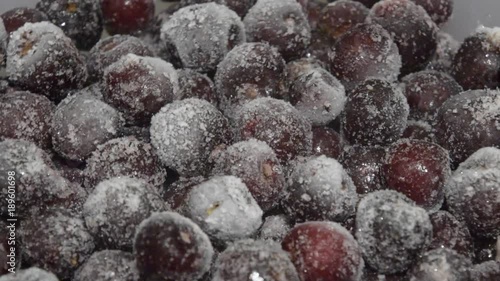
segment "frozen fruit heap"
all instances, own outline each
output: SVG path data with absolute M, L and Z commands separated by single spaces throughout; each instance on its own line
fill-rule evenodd
M 16 193 L 16 275 L 5 259 L 10 252 L 9 231 L 5 222 L 0 222 L 0 281 L 482 281 L 500 281 L 500 89 L 500 28 L 481 27 L 460 43 L 441 30 L 453 12 L 453 0 L 178 0 L 163 11 L 155 11 L 155 0 L 40 0 L 35 8 L 19 7 L 0 16 L 0 114 L 0 216 L 8 218 L 12 191 Z

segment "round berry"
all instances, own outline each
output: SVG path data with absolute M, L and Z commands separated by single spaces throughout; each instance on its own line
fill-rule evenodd
M 452 250 L 445 248 L 441 249 L 430 250 L 422 255 L 422 256 L 410 270 L 408 275 L 411 280 L 442 281 L 444 277 L 449 280 L 464 281 L 472 280 L 470 277 L 469 268 L 472 264 L 470 260 L 464 256 L 461 255 Z
M 245 41 L 245 28 L 240 18 L 236 13 L 225 6 L 214 3 L 205 3 L 203 4 L 197 4 L 185 7 L 177 11 L 161 28 L 161 38 L 164 43 L 172 44 L 176 51 L 184 68 L 191 68 L 197 71 L 204 72 L 213 71 L 231 49 Z
M 104 180 L 115 177 L 124 176 L 130 176 L 143 179 L 155 187 L 160 188 L 165 181 L 166 173 L 165 169 L 161 166 L 158 158 L 155 153 L 151 144 L 140 141 L 133 137 L 123 137 L 121 138 L 113 139 L 101 145 L 97 146 L 97 148 L 87 160 L 87 164 L 84 172 L 85 176 L 85 187 L 91 189 Z
M 94 46 L 100 38 L 103 30 L 102 16 L 98 1 L 92 0 L 40 0 L 37 4 L 37 9 L 46 14 L 49 20 L 54 24 L 60 27 L 68 37 L 69 37 L 74 41 L 76 46 L 80 49 L 88 50 Z
M 451 249 L 462 255 L 469 257 L 473 257 L 474 252 L 473 249 L 473 241 L 469 230 L 465 224 L 459 221 L 447 211 L 438 211 L 429 215 L 433 228 L 433 232 L 432 241 L 428 249 L 435 249 L 446 248 Z
M 310 43 L 311 33 L 307 18 L 302 9 L 299 3 L 294 0 L 258 0 L 256 4 L 250 9 L 244 19 L 246 35 L 249 42 L 267 42 L 271 45 L 277 47 L 279 51 L 287 61 L 300 58 L 303 54 Z
M 293 82 L 290 88 L 289 95 L 290 103 L 315 126 L 325 125 L 329 123 L 339 116 L 344 107 L 346 100 L 345 88 L 340 81 L 323 68 L 316 68 L 304 73 Z
M 101 0 L 101 8 L 104 20 L 104 24 L 107 32 L 112 35 L 117 34 L 137 34 L 146 29 L 154 19 L 155 7 L 155 0 Z
M 175 170 L 182 176 L 190 176 L 207 175 L 210 169 L 208 159 L 212 151 L 219 145 L 229 143 L 231 138 L 229 128 L 228 120 L 212 105 L 206 101 L 195 99 L 184 99 L 186 100 L 176 101 L 163 107 L 152 119 L 151 124 L 151 140 L 158 156 L 165 166 Z
M 291 105 L 284 101 L 271 98 L 258 98 L 243 105 L 237 113 L 234 122 L 235 137 L 237 141 L 246 140 L 254 138 L 267 143 L 275 152 L 282 164 L 298 156 L 306 156 L 310 154 L 312 147 L 312 138 L 311 125 L 308 120 L 304 117 Z
M 151 117 L 161 109 L 166 104 L 172 101 L 179 90 L 178 77 L 177 72 L 171 64 L 160 59 L 151 57 L 142 57 L 132 54 L 128 54 L 109 66 L 104 71 L 104 75 L 101 85 L 104 101 L 105 101 L 123 113 L 124 117 L 129 123 L 142 125 L 149 124 Z
M 337 40 L 344 34 L 358 24 L 363 23 L 369 12 L 369 9 L 361 3 L 349 0 L 340 0 L 329 4 L 322 9 L 318 24 L 319 29 L 333 40 Z
M 20 92 L 16 91 L 0 95 L 0 139 L 23 139 L 34 143 L 41 148 L 47 148 L 51 147 L 51 137 L 50 128 L 53 114 L 56 106 L 44 96 L 33 94 L 29 92 Z
M 212 172 L 215 175 L 232 175 L 240 178 L 245 184 L 261 208 L 266 212 L 276 206 L 280 199 L 286 185 L 283 171 L 279 161 L 274 152 L 266 143 L 253 139 L 248 140 L 237 143 L 230 146 L 219 155 L 216 160 Z
M 287 188 L 283 202 L 283 206 L 287 214 L 295 221 L 300 221 L 324 220 L 342 222 L 354 215 L 355 209 L 358 199 L 355 187 L 351 179 L 345 171 L 340 163 L 333 159 L 323 156 L 319 156 L 298 164 L 294 168 L 289 179 L 289 184 Z
M 23 223 L 20 233 L 23 239 L 24 251 L 28 263 L 34 266 L 38 266 L 46 269 L 54 273 L 62 279 L 67 279 L 71 278 L 76 269 L 86 261 L 90 257 L 94 250 L 95 245 L 92 237 L 86 228 L 82 219 L 73 216 L 62 210 L 51 210 L 33 217 Z
M 214 254 L 214 250 L 207 235 L 195 224 L 190 220 L 176 213 L 168 212 L 155 213 L 141 223 L 137 229 L 134 245 L 134 250 L 137 267 L 141 276 L 140 280 L 167 280 L 172 279 L 180 281 L 190 281 L 199 279 L 204 273 L 208 272 Z
M 12 83 L 23 89 L 36 93 L 44 94 L 52 100 L 60 100 L 66 96 L 68 90 L 80 88 L 82 87 L 87 78 L 87 71 L 83 58 L 79 53 L 72 41 L 64 33 L 61 29 L 50 23 L 46 22 L 41 22 L 37 23 L 27 23 L 15 31 L 11 34 L 7 52 L 7 63 L 6 70 Z
M 52 273 L 37 267 L 29 267 L 31 268 L 23 269 L 18 271 L 16 270 L 15 274 L 7 274 L 0 277 L 0 281 L 59 281 L 56 275 Z
M 400 192 L 412 200 L 418 205 L 430 211 L 436 211 L 440 209 L 444 199 L 444 187 L 451 174 L 449 155 L 447 151 L 435 143 L 417 140 L 412 140 L 404 139 L 393 144 L 389 147 L 382 171 L 385 182 L 387 188 Z
M 387 81 L 375 79 L 370 79 L 362 83 L 355 88 L 348 97 L 345 107 L 343 117 L 342 128 L 345 136 L 348 141 L 353 144 L 368 145 L 387 145 L 399 139 L 406 127 L 409 111 L 409 107 L 405 97 L 399 88 Z
M 128 281 L 133 281 L 138 280 L 138 273 L 134 263 L 134 256 L 130 253 L 117 250 L 102 250 L 104 251 L 94 252 L 88 259 L 76 272 L 72 280 L 75 281 L 113 281 L 117 280 Z
M 259 238 L 263 240 L 271 240 L 281 242 L 286 235 L 290 230 L 291 226 L 287 218 L 283 215 L 273 215 L 265 218 L 265 219 L 260 229 Z
M 207 181 L 193 187 L 190 191 L 186 199 L 185 206 L 185 214 L 201 227 L 212 239 L 217 245 L 224 245 L 230 242 L 249 237 L 255 234 L 261 225 L 263 212 L 244 183 L 240 179 L 233 176 L 216 176 Z
M 428 14 L 437 25 L 441 27 L 449 20 L 453 12 L 453 8 L 454 0 L 436 0 L 432 1 L 422 0 L 411 0 L 419 5 L 423 7 Z
M 420 6 L 409 0 L 384 0 L 375 4 L 371 9 L 370 13 L 367 18 L 367 23 L 375 23 L 379 24 L 390 33 L 398 47 L 402 60 L 402 66 L 401 70 L 402 74 L 407 74 L 422 69 L 435 53 L 437 45 L 437 36 L 438 28 L 424 9 Z
M 96 43 L 94 47 L 88 52 L 87 66 L 89 73 L 89 81 L 96 82 L 101 80 L 104 73 L 104 69 L 116 62 L 122 57 L 128 54 L 134 54 L 138 56 L 154 56 L 154 51 L 145 43 L 136 37 L 125 35 L 114 35 L 103 39 Z
M 217 92 L 221 100 L 221 108 L 227 115 L 231 115 L 235 109 L 237 107 L 248 101 L 261 97 L 273 97 L 278 98 L 283 97 L 285 73 L 284 75 L 285 62 L 277 50 L 269 45 L 264 43 L 244 43 L 231 50 L 219 65 L 215 77 L 215 84 L 217 88 Z
M 51 132 L 54 149 L 60 155 L 67 159 L 75 161 L 83 161 L 100 145 L 116 137 L 123 127 L 124 121 L 120 114 L 117 110 L 100 100 L 89 94 L 82 91 L 74 94 L 66 98 L 58 105 L 52 118 L 52 125 Z
M 324 155 L 330 158 L 338 159 L 344 150 L 345 142 L 342 136 L 334 130 L 330 128 L 326 127 L 313 127 L 312 131 L 313 135 L 312 140 L 312 154 L 317 156 Z
M 405 196 L 397 192 L 388 190 L 370 192 L 362 198 L 358 206 L 356 217 L 356 230 L 355 234 L 358 242 L 362 250 L 364 259 L 370 267 L 382 274 L 389 274 L 403 272 L 408 269 L 418 256 L 424 252 L 431 242 L 432 230 L 432 225 L 430 221 L 429 216 L 425 210 L 417 206 Z
M 127 177 L 115 177 L 101 182 L 95 187 L 89 195 L 83 207 L 83 217 L 89 231 L 93 236 L 97 243 L 103 244 L 106 249 L 114 249 L 131 250 L 136 227 L 145 219 L 149 217 L 153 212 L 165 211 L 167 206 L 160 196 L 157 189 L 142 179 Z
M 286 88 L 289 89 L 292 83 L 298 78 L 305 73 L 310 71 L 310 70 L 323 67 L 323 64 L 324 63 L 313 57 L 305 57 L 300 59 L 288 62 L 285 68 L 286 84 Z
M 500 128 L 498 119 L 500 112 L 500 92 L 496 90 L 472 90 L 463 92 L 448 99 L 441 107 L 436 118 L 436 139 L 439 144 L 450 152 L 450 155 L 454 164 L 459 164 L 480 148 L 484 147 L 493 146 L 500 147 Z
M 356 187 L 356 192 L 359 194 L 366 194 L 378 190 L 385 189 L 381 168 L 386 155 L 386 149 L 378 146 L 365 146 L 356 145 L 349 147 L 343 152 L 340 161 Z
M 348 31 L 334 43 L 332 48 L 328 55 L 328 60 L 332 74 L 339 78 L 349 92 L 368 78 L 378 78 L 390 81 L 396 81 L 400 73 L 401 63 L 401 59 L 397 46 L 394 42 L 389 33 L 378 24 L 360 24 Z
M 354 281 L 359 280 L 363 270 L 364 264 L 359 245 L 354 238 L 345 228 L 338 224 L 333 222 L 324 221 L 322 222 L 308 222 L 296 225 L 286 236 L 283 241 L 282 246 L 284 250 L 290 253 L 291 259 L 297 270 L 300 278 L 304 281 L 331 280 L 334 281 Z
M 38 10 L 33 8 L 23 7 L 19 7 L 7 11 L 0 15 L 2 19 L 6 29 L 7 33 L 11 33 L 21 27 L 26 23 L 30 22 L 30 23 L 46 21 L 48 20 L 47 16 L 42 12 Z

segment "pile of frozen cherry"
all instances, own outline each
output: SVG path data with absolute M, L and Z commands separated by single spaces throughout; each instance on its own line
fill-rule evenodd
M 500 33 L 500 28 L 480 27 L 461 43 L 440 29 L 452 15 L 453 0 L 218 0 L 183 0 L 156 12 L 154 0 L 40 0 L 35 8 L 17 8 L 0 15 L 0 64 L 4 70 L 0 80 L 0 216 L 0 281 L 480 281 L 500 281 Z M 9 220 L 16 219 L 14 235 Z M 15 265 L 9 255 L 15 251 Z

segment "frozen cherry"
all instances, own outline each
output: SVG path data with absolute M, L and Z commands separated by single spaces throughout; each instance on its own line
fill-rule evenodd
M 446 195 L 447 204 L 450 211 L 457 219 L 465 221 L 468 227 L 475 236 L 486 237 L 497 237 L 500 233 L 500 218 L 498 214 L 500 211 L 500 201 L 494 199 L 500 197 L 500 149 L 496 148 L 481 148 L 473 154 L 459 166 L 447 184 Z
M 498 74 L 500 66 L 500 58 L 498 37 L 500 33 L 500 29 L 496 28 L 483 28 L 478 29 L 476 33 L 464 39 L 453 60 L 451 67 L 451 73 L 456 80 L 465 90 L 489 88 L 493 89 L 500 86 L 500 78 Z
M 177 71 L 178 76 L 179 90 L 176 94 L 176 99 L 180 99 L 197 98 L 206 100 L 216 106 L 220 105 L 219 104 L 219 97 L 215 90 L 215 86 L 211 79 L 207 75 L 199 73 L 193 70 L 187 69 L 181 69 Z
M 464 281 L 474 280 L 470 278 L 469 268 L 472 264 L 470 260 L 464 256 L 461 255 L 452 250 L 445 248 L 442 249 L 437 249 L 431 250 L 425 253 L 421 257 L 410 270 L 408 275 L 411 280 L 442 281 L 444 277 L 449 280 Z
M 241 105 L 245 102 L 260 97 L 272 97 L 279 98 L 283 96 L 285 75 L 284 71 L 285 67 L 285 63 L 279 52 L 274 48 L 267 44 L 263 43 L 246 43 L 232 49 L 219 65 L 215 77 L 215 84 L 217 88 L 217 92 L 221 100 L 221 108 L 226 114 L 230 115 L 235 109 L 233 108 Z
M 411 0 L 421 6 L 422 6 L 435 23 L 439 26 L 443 26 L 450 18 L 453 12 L 453 0 L 436 0 L 432 1 L 424 0 Z
M 473 241 L 470 233 L 467 227 L 464 223 L 459 221 L 447 211 L 438 211 L 429 215 L 433 228 L 433 232 L 432 241 L 428 249 L 449 248 L 466 257 L 472 258 L 474 254 L 473 247 Z
M 88 259 L 75 273 L 72 280 L 75 281 L 112 281 L 116 280 L 129 281 L 134 281 L 138 280 L 138 273 L 134 261 L 134 256 L 130 253 L 118 250 L 102 250 L 104 251 L 94 252 Z
M 424 68 L 426 64 L 435 53 L 437 45 L 437 36 L 438 28 L 424 9 L 420 6 L 409 0 L 384 0 L 377 3 L 373 6 L 367 19 L 368 23 L 378 23 L 389 32 L 398 46 L 402 59 L 402 66 L 401 70 L 402 74 L 407 74 Z
M 347 148 L 342 155 L 340 161 L 348 174 L 349 174 L 356 188 L 357 194 L 364 194 L 379 190 L 386 188 L 381 171 L 381 169 L 386 153 L 386 149 L 379 146 L 365 146 L 355 145 Z
M 439 30 L 437 37 L 437 45 L 436 52 L 427 66 L 426 69 L 435 70 L 450 73 L 453 60 L 461 44 L 449 34 Z
M 418 256 L 424 252 L 431 242 L 432 230 L 432 225 L 427 212 L 423 209 L 417 206 L 409 199 L 400 193 L 390 190 L 383 190 L 369 193 L 362 198 L 358 206 L 356 218 L 356 230 L 355 234 L 358 242 L 362 250 L 364 259 L 370 267 L 382 274 L 391 274 L 405 271 L 409 268 Z
M 232 175 L 238 177 L 245 183 L 252 195 L 256 200 L 261 208 L 266 212 L 276 206 L 280 199 L 286 185 L 283 171 L 279 161 L 274 152 L 266 143 L 253 139 L 240 142 L 230 146 L 217 157 L 211 174 Z
M 399 139 L 406 127 L 409 111 L 409 107 L 405 97 L 398 87 L 385 80 L 369 79 L 357 86 L 348 96 L 344 111 L 342 125 L 343 132 L 347 140 L 352 144 L 371 145 L 386 145 Z
M 343 222 L 354 215 L 355 209 L 358 199 L 356 188 L 348 174 L 346 173 L 341 164 L 334 159 L 323 156 L 319 156 L 297 164 L 288 178 L 289 183 L 282 203 L 286 213 L 292 220 L 301 222 L 305 221 L 320 220 Z
M 241 240 L 236 242 L 223 251 L 217 258 L 215 265 L 216 269 L 212 281 L 230 281 L 253 280 L 280 281 L 299 281 L 298 275 L 293 263 L 290 260 L 288 253 L 282 250 L 278 243 L 270 241 L 248 240 Z
M 349 92 L 368 78 L 378 78 L 392 81 L 396 81 L 400 73 L 401 63 L 401 59 L 397 46 L 394 42 L 389 33 L 378 24 L 361 24 L 348 31 L 334 43 L 332 48 L 328 55 L 328 60 L 332 74 L 339 78 Z
M 150 46 L 135 37 L 127 35 L 114 35 L 116 36 L 107 37 L 99 41 L 89 52 L 87 62 L 87 66 L 89 73 L 89 80 L 96 82 L 102 79 L 105 68 L 117 61 L 123 56 L 130 54 L 134 54 L 138 56 L 154 56 L 154 52 Z
M 326 127 L 314 127 L 312 130 L 313 135 L 312 142 L 313 149 L 311 153 L 318 156 L 320 155 L 324 155 L 331 158 L 338 159 L 344 149 L 345 143 L 342 136 L 334 130 L 330 128 Z
M 249 11 L 244 19 L 247 41 L 252 42 L 267 42 L 271 45 L 276 46 L 285 59 L 288 61 L 302 57 L 302 56 L 310 42 L 311 36 L 311 32 L 306 15 L 304 13 L 300 4 L 294 0 L 259 0 Z
M 20 231 L 24 244 L 24 252 L 28 263 L 34 266 L 38 266 L 49 270 L 64 280 L 71 278 L 76 269 L 86 261 L 92 254 L 95 246 L 93 238 L 86 228 L 82 219 L 74 216 L 63 210 L 50 210 L 31 218 L 24 223 Z
M 47 16 L 42 12 L 38 10 L 33 8 L 23 7 L 18 7 L 20 8 L 15 8 L 5 12 L 0 16 L 3 20 L 4 25 L 7 32 L 10 33 L 16 30 L 22 26 L 26 23 L 30 22 L 31 23 L 44 21 L 48 20 Z
M 161 27 L 161 38 L 164 44 L 171 44 L 178 56 L 184 68 L 190 68 L 202 72 L 207 72 L 214 71 L 217 66 L 231 49 L 245 41 L 245 28 L 240 18 L 236 13 L 225 6 L 214 3 L 206 3 L 187 6 L 174 13 L 170 19 Z
M 324 67 L 323 62 L 313 57 L 305 57 L 300 59 L 288 62 L 285 67 L 286 81 L 286 86 L 288 90 L 293 82 L 303 74 L 313 69 Z
M 408 75 L 403 78 L 402 81 L 403 92 L 407 98 L 410 109 L 410 117 L 419 120 L 423 120 L 434 121 L 436 115 L 438 110 L 447 99 L 462 92 L 462 88 L 452 77 L 445 73 L 441 72 L 425 70 Z
M 179 90 L 178 77 L 177 72 L 171 64 L 158 58 L 148 57 L 143 57 L 132 54 L 129 54 L 124 56 L 116 62 L 105 68 L 104 75 L 101 85 L 104 101 L 110 104 L 123 113 L 124 117 L 129 123 L 141 125 L 149 124 L 151 117 L 161 109 L 166 104 L 172 101 Z
M 486 262 L 474 265 L 470 270 L 470 272 L 471 280 L 480 281 L 495 281 L 500 279 L 500 261 L 490 261 Z
M 9 138 L 16 139 L 22 139 L 30 141 L 42 148 L 49 148 L 51 145 L 51 137 L 50 130 L 52 118 L 55 109 L 55 105 L 44 96 L 33 94 L 29 92 L 15 92 L 0 95 L 0 139 L 5 139 Z
M 214 254 L 214 250 L 207 235 L 195 224 L 191 220 L 173 212 L 164 212 L 160 213 L 155 213 L 141 223 L 138 228 L 135 236 L 134 251 L 137 267 L 141 276 L 140 280 L 167 280 L 190 281 L 199 279 L 204 273 L 208 272 Z
M 259 238 L 265 240 L 271 240 L 281 242 L 286 235 L 290 230 L 291 226 L 286 216 L 282 215 L 273 215 L 266 217 L 260 229 Z
M 68 37 L 69 37 L 74 41 L 76 46 L 80 49 L 88 50 L 94 46 L 100 38 L 103 28 L 102 17 L 99 2 L 94 0 L 80 0 L 76 1 L 72 0 L 40 0 L 37 4 L 37 9 L 46 14 L 49 20 L 54 24 L 60 27 Z
M 185 215 L 192 219 L 209 236 L 216 245 L 225 245 L 230 242 L 250 237 L 256 233 L 261 225 L 263 212 L 244 183 L 239 178 L 232 176 L 215 176 L 209 180 L 193 187 L 190 191 L 186 199 L 184 210 Z
M 0 276 L 0 281 L 29 281 L 59 281 L 59 280 L 56 275 L 52 273 L 37 267 L 29 267 L 31 268 L 23 269 L 18 271 L 16 270 L 15 274 L 8 274 L 1 277 Z
M 144 179 L 149 183 L 158 188 L 162 186 L 166 176 L 166 171 L 160 164 L 159 160 L 155 153 L 151 144 L 140 141 L 133 137 L 123 137 L 121 138 L 113 139 L 101 145 L 97 146 L 97 148 L 87 160 L 87 165 L 85 169 L 85 186 L 90 189 L 96 186 L 99 182 L 113 177 L 124 176 L 131 176 Z
M 359 23 L 363 23 L 370 10 L 361 3 L 349 0 L 340 0 L 329 4 L 322 10 L 318 25 L 320 30 L 331 38 L 336 40 Z
M 136 228 L 143 220 L 147 218 L 154 212 L 166 211 L 167 206 L 161 198 L 157 188 L 151 185 L 142 179 L 127 177 L 115 177 L 101 182 L 95 187 L 89 195 L 84 205 L 83 212 L 83 216 L 86 225 L 89 231 L 93 236 L 97 243 L 104 245 L 105 248 L 112 249 L 131 250 Z
M 299 113 L 293 106 L 286 102 L 271 98 L 258 98 L 243 105 L 235 117 L 234 124 L 235 136 L 236 140 L 245 140 L 253 138 L 260 140 L 268 144 L 275 152 L 282 164 L 298 156 L 306 156 L 311 153 L 312 145 L 312 137 L 311 126 L 308 120 Z
M 97 146 L 117 137 L 123 126 L 124 121 L 120 114 L 117 110 L 88 93 L 81 91 L 74 94 L 64 99 L 57 107 L 53 116 L 51 132 L 54 149 L 60 155 L 67 159 L 75 161 L 83 161 L 95 150 Z
M 117 34 L 137 34 L 146 29 L 153 20 L 155 11 L 155 4 L 154 0 L 103 0 L 101 3 L 101 8 L 104 20 L 104 24 L 107 32 L 112 35 Z
M 174 102 L 165 106 L 152 118 L 150 132 L 151 130 L 151 141 L 156 150 L 158 156 L 164 165 L 176 171 L 182 176 L 190 176 L 207 175 L 211 168 L 208 162 L 210 155 L 215 148 L 222 144 L 228 144 L 231 140 L 229 121 L 211 104 L 206 101 L 193 98 Z
M 412 200 L 418 205 L 430 211 L 436 211 L 440 209 L 444 199 L 444 186 L 451 174 L 449 155 L 447 151 L 435 143 L 418 140 L 413 140 L 403 139 L 389 146 L 386 158 L 383 165 L 382 172 L 387 188 L 395 190 L 402 193 Z
M 87 72 L 83 58 L 71 40 L 64 33 L 61 29 L 50 23 L 46 22 L 40 22 L 38 23 L 27 23 L 12 33 L 9 40 L 6 70 L 9 76 L 10 82 L 25 90 L 45 95 L 52 100 L 60 100 L 66 96 L 68 90 L 80 88 L 82 87 L 87 78 Z
M 294 263 L 300 278 L 304 281 L 333 280 L 331 281 L 354 281 L 359 280 L 363 270 L 364 264 L 360 248 L 357 242 L 354 238 L 345 228 L 338 224 L 333 222 L 323 221 L 325 222 L 306 222 L 295 226 L 287 235 L 282 242 L 282 246 L 284 250 L 290 253 L 292 262 Z
M 459 164 L 481 147 L 495 146 L 500 147 L 500 128 L 498 119 L 500 115 L 500 92 L 496 90 L 473 90 L 464 92 L 449 98 L 441 107 L 436 118 L 436 139 L 439 144 L 449 151 L 454 164 Z
M 304 116 L 310 121 L 312 125 L 319 126 L 326 125 L 339 116 L 344 107 L 346 100 L 345 88 L 340 81 L 323 68 L 315 68 L 304 73 L 295 80 L 291 85 L 289 93 L 290 103 Z

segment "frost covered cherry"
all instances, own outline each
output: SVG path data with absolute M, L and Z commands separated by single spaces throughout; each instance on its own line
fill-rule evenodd
M 118 136 L 124 124 L 124 121 L 119 112 L 114 108 L 88 93 L 84 91 L 78 91 L 63 100 L 57 107 L 51 120 L 52 124 L 51 131 L 53 147 L 56 152 L 67 159 L 75 161 L 83 161 L 100 145 Z
M 429 216 L 425 210 L 417 206 L 409 199 L 400 193 L 390 190 L 383 190 L 369 193 L 360 200 L 356 216 L 356 229 L 355 236 L 362 250 L 364 259 L 370 267 L 382 274 L 391 274 L 406 271 L 412 264 L 418 256 L 426 250 L 431 241 L 432 231 L 432 226 Z
M 141 223 L 137 230 L 134 242 L 134 252 L 137 268 L 140 274 L 141 280 L 167 280 L 172 279 L 180 281 L 190 281 L 199 279 L 204 273 L 208 272 L 214 254 L 214 250 L 207 235 L 195 224 L 191 220 L 173 212 L 161 212 L 152 215 Z
M 409 280 L 442 281 L 444 277 L 450 280 L 462 281 L 477 280 L 475 279 L 470 279 L 470 275 L 469 268 L 472 264 L 470 260 L 464 256 L 461 255 L 452 250 L 445 248 L 441 249 L 437 249 L 431 250 L 423 254 L 422 256 L 409 271 Z
M 152 57 L 143 57 L 132 54 L 128 54 L 109 66 L 104 71 L 104 75 L 101 85 L 104 100 L 118 110 L 123 113 L 124 117 L 129 123 L 142 125 L 148 124 L 152 116 L 158 112 L 164 105 L 172 101 L 179 90 L 178 77 L 177 72 L 171 64 L 160 59 Z
M 250 237 L 255 234 L 261 225 L 263 212 L 244 183 L 240 179 L 233 176 L 215 176 L 209 180 L 193 187 L 190 191 L 185 202 L 184 213 L 190 218 L 218 245 L 225 245 L 230 242 Z
M 328 55 L 328 60 L 331 71 L 344 85 L 348 91 L 352 90 L 359 84 L 370 78 L 378 78 L 392 81 L 396 81 L 400 73 L 401 63 L 401 58 L 397 46 L 394 42 L 389 33 L 378 24 L 360 24 L 348 31 L 334 43 L 332 48 Z
M 228 120 L 212 105 L 206 101 L 192 98 L 174 102 L 165 106 L 152 118 L 150 132 L 151 130 L 151 141 L 156 150 L 158 156 L 164 165 L 176 171 L 182 176 L 190 176 L 207 175 L 210 170 L 208 159 L 213 150 L 218 146 L 222 144 L 228 144 L 231 138 Z
M 299 156 L 306 156 L 311 153 L 312 139 L 311 125 L 308 120 L 304 117 L 291 105 L 284 101 L 271 98 L 258 98 L 243 105 L 238 111 L 234 120 L 234 126 L 235 138 L 237 141 L 246 140 L 253 138 L 267 143 L 275 152 L 278 158 L 282 164 Z
M 244 43 L 231 50 L 218 66 L 215 78 L 215 83 L 217 90 L 217 94 L 220 95 L 221 103 L 221 108 L 227 115 L 231 115 L 235 111 L 235 107 L 239 106 L 248 101 L 261 97 L 272 97 L 279 98 L 283 97 L 285 73 L 285 62 L 280 54 L 276 49 L 265 43 Z
M 30 23 L 46 21 L 48 20 L 47 15 L 37 9 L 25 7 L 19 7 L 7 11 L 0 15 L 2 19 L 7 33 L 11 33 L 21 27 L 26 23 L 30 22 Z
M 337 223 L 325 221 L 321 222 L 316 222 L 312 221 L 299 224 L 294 227 L 287 235 L 282 242 L 282 246 L 284 250 L 290 253 L 292 262 L 294 263 L 300 278 L 304 281 L 331 280 L 334 281 L 354 281 L 359 280 L 363 270 L 364 264 L 359 245 L 351 234 L 343 227 Z
M 15 139 L 22 139 L 30 141 L 42 148 L 47 148 L 51 147 L 51 134 L 50 130 L 52 118 L 56 106 L 49 100 L 46 97 L 28 92 L 15 91 L 15 92 L 0 95 L 0 139 L 4 140 L 8 138 Z
M 301 222 L 306 221 L 318 220 L 319 221 L 324 220 L 342 222 L 354 215 L 358 197 L 356 193 L 356 188 L 348 174 L 345 171 L 340 163 L 333 159 L 325 156 L 319 156 L 298 164 L 294 167 L 289 179 L 289 183 L 283 201 L 283 207 L 292 220 Z
M 27 23 L 23 26 L 12 33 L 9 42 L 7 52 L 7 63 L 6 70 L 8 74 L 10 82 L 23 89 L 36 93 L 46 95 L 49 99 L 58 101 L 65 97 L 68 90 L 77 89 L 82 87 L 87 78 L 87 72 L 83 58 L 71 40 L 64 33 L 59 27 L 47 22 L 41 22 L 37 23 Z
M 315 126 L 325 125 L 332 121 L 339 116 L 344 107 L 346 100 L 345 88 L 340 81 L 323 68 L 316 68 L 304 73 L 292 83 L 288 95 L 292 105 Z
M 23 223 L 20 233 L 23 239 L 24 253 L 29 264 L 47 269 L 63 279 L 69 279 L 77 268 L 85 262 L 90 257 L 94 250 L 95 246 L 94 241 L 84 224 L 83 220 L 68 213 L 62 210 L 52 210 L 43 213 L 31 218 Z
M 324 68 L 324 63 L 313 57 L 305 57 L 300 59 L 294 60 L 287 63 L 285 68 L 286 84 L 287 90 L 293 82 L 303 74 L 313 69 L 318 68 Z
M 347 140 L 352 144 L 369 145 L 386 145 L 399 139 L 406 127 L 409 111 L 409 107 L 405 97 L 399 88 L 387 81 L 375 79 L 370 79 L 360 84 L 352 91 L 348 97 L 342 117 L 342 126 L 343 132 Z
M 425 0 L 411 0 L 419 5 L 423 7 L 428 14 L 437 25 L 441 27 L 449 20 L 452 15 L 453 11 L 453 6 L 454 0 L 435 0 L 431 1 Z
M 215 271 L 212 281 L 238 281 L 250 279 L 251 280 L 282 281 L 300 281 L 297 272 L 287 253 L 281 249 L 280 245 L 275 242 L 270 241 L 248 240 L 240 240 L 231 245 L 222 252 L 217 258 L 215 265 Z
M 371 9 L 370 13 L 367 18 L 367 23 L 375 23 L 379 24 L 390 33 L 398 47 L 402 60 L 401 74 L 407 74 L 422 69 L 435 53 L 437 45 L 437 36 L 438 28 L 424 9 L 410 0 L 384 0 L 375 4 Z
M 133 281 L 138 280 L 138 273 L 134 261 L 134 256 L 130 253 L 118 250 L 104 250 L 102 251 L 94 252 L 88 259 L 76 272 L 72 280 L 75 281 L 112 281 L 118 279 L 124 281 Z
M 264 211 L 268 211 L 277 205 L 282 196 L 286 184 L 283 170 L 281 164 L 273 151 L 266 143 L 253 139 L 236 143 L 230 146 L 219 155 L 215 161 L 212 174 L 217 175 L 232 175 L 240 178 L 245 184 L 259 205 Z
M 446 191 L 446 199 L 449 210 L 457 219 L 465 221 L 467 226 L 475 236 L 484 237 L 497 237 L 500 233 L 500 218 L 498 214 L 500 211 L 500 202 L 494 199 L 500 197 L 500 149 L 489 147 L 480 149 L 473 154 L 458 167 L 447 184 Z
M 441 107 L 436 118 L 436 139 L 439 144 L 450 152 L 451 158 L 454 164 L 459 164 L 476 151 L 483 147 L 493 146 L 500 147 L 500 124 L 498 120 L 500 112 L 500 92 L 496 90 L 472 90 L 463 92 L 448 99 Z
M 250 9 L 244 19 L 245 29 L 248 42 L 267 42 L 271 45 L 277 47 L 280 52 L 287 61 L 301 57 L 308 46 L 311 38 L 311 32 L 309 24 L 300 4 L 293 0 L 258 0 L 256 4 Z
M 429 211 L 436 211 L 440 209 L 444 199 L 444 187 L 451 174 L 449 155 L 447 151 L 435 143 L 417 140 L 408 140 L 403 139 L 389 146 L 382 170 L 382 173 L 384 178 L 386 187 L 402 193 L 412 200 L 418 205 Z
M 341 156 L 340 161 L 356 187 L 357 194 L 364 194 L 379 190 L 384 189 L 385 185 L 381 169 L 384 160 L 386 156 L 386 148 L 378 146 L 365 146 L 355 145 L 347 148 Z
M 343 149 L 346 144 L 342 136 L 334 130 L 330 128 L 326 127 L 313 127 L 312 132 L 313 136 L 312 140 L 313 146 L 312 154 L 317 156 L 324 155 L 334 159 L 338 159 L 342 153 Z
M 157 188 L 151 185 L 143 179 L 128 177 L 115 177 L 101 182 L 91 191 L 83 207 L 83 216 L 86 225 L 96 242 L 108 249 L 112 249 L 131 250 L 136 228 L 143 220 L 147 218 L 154 212 L 159 212 L 167 210 L 167 206 L 161 198 Z
M 446 248 L 451 249 L 464 256 L 472 258 L 474 254 L 473 247 L 473 241 L 469 230 L 465 224 L 457 219 L 447 211 L 437 211 L 437 212 L 430 214 L 430 219 L 433 226 L 433 237 L 429 249 L 433 249 Z
M 113 139 L 101 145 L 97 146 L 97 148 L 87 160 L 87 164 L 84 171 L 85 179 L 85 187 L 90 189 L 94 188 L 97 184 L 104 180 L 115 177 L 124 176 L 130 176 L 143 179 L 155 187 L 160 188 L 165 181 L 166 173 L 165 169 L 161 166 L 160 161 L 156 155 L 151 144 L 137 140 L 135 137 L 129 137 L 131 136 Z
M 101 0 L 101 7 L 105 27 L 107 32 L 112 35 L 117 34 L 135 34 L 139 33 L 147 28 L 154 18 L 155 8 L 155 0 Z
M 236 13 L 225 6 L 214 3 L 205 3 L 192 5 L 182 8 L 173 14 L 169 20 L 161 27 L 161 39 L 164 44 L 172 44 L 184 68 L 190 68 L 202 72 L 207 72 L 214 71 L 219 63 L 231 49 L 245 41 L 245 28 L 240 18 Z
M 319 18 L 318 27 L 321 31 L 334 40 L 338 39 L 344 34 L 358 24 L 363 23 L 370 10 L 361 3 L 349 0 L 340 0 L 329 4 L 321 10 L 321 14 Z

